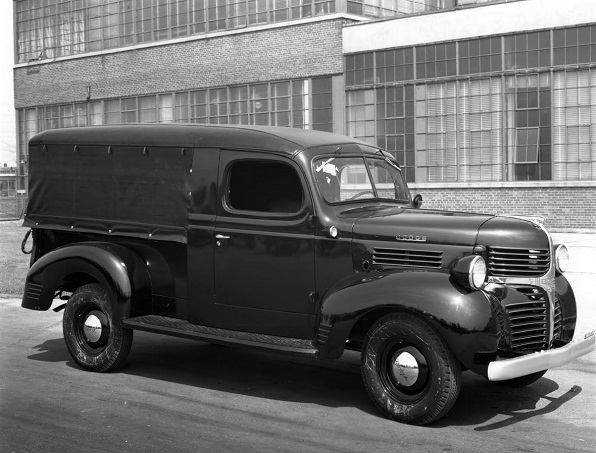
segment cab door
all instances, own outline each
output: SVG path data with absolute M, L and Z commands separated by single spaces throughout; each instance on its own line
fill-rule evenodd
M 312 301 L 315 289 L 313 210 L 311 199 L 302 171 L 291 159 L 266 153 L 252 153 L 221 150 L 219 173 L 220 186 L 214 240 L 214 288 L 215 292 L 213 324 L 223 328 L 296 338 L 313 338 L 314 308 Z

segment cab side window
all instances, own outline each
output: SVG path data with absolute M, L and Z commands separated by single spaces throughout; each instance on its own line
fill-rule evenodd
M 303 189 L 299 178 L 295 170 L 288 165 L 278 162 L 252 161 L 240 161 L 234 163 L 230 170 L 228 182 L 227 204 L 231 208 L 237 210 L 276 213 L 295 213 L 299 211 L 303 203 Z

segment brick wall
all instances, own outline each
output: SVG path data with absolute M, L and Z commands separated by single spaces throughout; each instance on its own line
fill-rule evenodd
M 91 99 L 102 99 L 208 87 L 336 74 L 343 73 L 343 63 L 341 39 L 341 27 L 346 21 L 341 19 L 290 25 L 216 37 L 212 37 L 191 41 L 59 61 L 15 69 L 15 108 L 85 101 L 87 94 L 87 86 L 91 86 Z
M 538 215 L 546 217 L 545 227 L 553 231 L 569 231 L 580 230 L 588 232 L 596 232 L 596 187 L 589 185 L 582 187 L 535 187 L 505 188 L 464 188 L 438 189 L 418 188 L 414 185 L 411 190 L 412 194 L 420 193 L 423 198 L 422 208 L 429 209 L 439 209 L 496 214 L 531 215 Z

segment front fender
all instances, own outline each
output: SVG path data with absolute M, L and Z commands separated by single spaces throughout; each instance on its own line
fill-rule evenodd
M 500 328 L 493 314 L 498 301 L 482 291 L 472 291 L 463 287 L 457 283 L 447 273 L 428 271 L 420 272 L 376 272 L 365 274 L 359 274 L 326 292 L 321 307 L 321 328 L 326 331 L 324 343 L 319 344 L 320 357 L 333 358 L 340 356 L 352 329 L 356 323 L 368 314 L 373 312 L 382 313 L 386 312 L 405 311 L 416 314 L 430 322 L 446 342 L 459 360 L 467 367 L 474 370 L 480 365 L 478 358 L 485 354 L 493 353 L 497 350 Z
M 120 323 L 123 318 L 130 316 L 132 305 L 141 306 L 147 304 L 150 308 L 151 284 L 149 274 L 144 262 L 135 254 L 124 246 L 97 242 L 99 243 L 81 243 L 71 244 L 54 250 L 43 256 L 32 265 L 28 273 L 21 307 L 37 310 L 48 310 L 53 302 L 55 292 L 66 278 L 73 275 L 84 276 L 88 279 L 95 280 L 105 288 L 115 303 L 113 308 L 114 322 Z

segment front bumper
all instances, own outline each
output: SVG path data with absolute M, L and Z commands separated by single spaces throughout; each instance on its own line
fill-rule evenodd
M 499 381 L 511 379 L 527 375 L 548 369 L 562 366 L 590 352 L 595 350 L 596 340 L 594 330 L 584 336 L 584 338 L 570 342 L 570 343 L 560 348 L 537 352 L 527 355 L 510 359 L 491 362 L 488 367 L 488 379 L 491 381 Z

